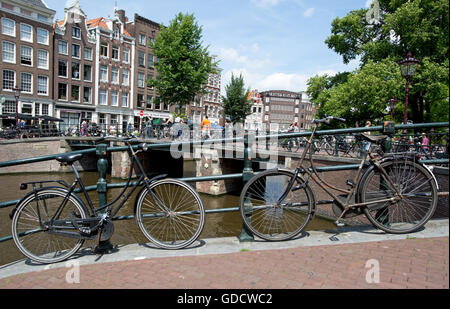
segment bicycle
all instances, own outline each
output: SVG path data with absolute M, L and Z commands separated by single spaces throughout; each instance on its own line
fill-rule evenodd
M 314 165 L 311 144 L 319 125 L 334 120 L 346 121 L 344 119 L 330 116 L 323 119 L 312 121 L 315 125 L 296 169 L 290 170 L 279 168 L 258 173 L 248 181 L 241 192 L 239 205 L 241 218 L 250 232 L 263 239 L 271 241 L 288 240 L 300 234 L 316 214 L 316 200 L 314 192 L 309 183 L 311 179 L 333 198 L 333 209 L 337 217 L 336 226 L 344 226 L 342 220 L 364 214 L 374 226 L 388 233 L 399 234 L 413 232 L 422 227 L 433 215 L 437 206 L 437 181 L 427 167 L 417 162 L 415 158 L 404 154 L 376 154 L 367 151 L 361 161 L 358 171 L 352 180 L 347 180 L 348 189 L 339 188 L 322 180 Z M 371 143 L 381 144 L 388 136 L 373 136 L 362 133 L 361 137 Z M 304 168 L 303 163 L 309 153 L 310 168 Z M 343 194 L 338 196 L 330 190 L 336 190 Z
M 59 262 L 67 259 L 76 253 L 86 240 L 96 240 L 98 245 L 102 241 L 108 241 L 114 232 L 113 218 L 137 188 L 141 187 L 134 202 L 134 211 L 136 223 L 147 239 L 160 248 L 167 249 L 179 249 L 187 247 L 197 239 L 203 230 L 205 219 L 205 213 L 203 203 L 196 191 L 187 184 L 179 180 L 164 178 L 168 175 L 159 175 L 149 179 L 137 155 L 140 151 L 147 151 L 146 143 L 138 144 L 136 152 L 131 144 L 132 139 L 115 139 L 126 143 L 131 162 L 127 183 L 118 196 L 111 202 L 101 207 L 95 209 L 76 168 L 74 163 L 82 158 L 82 154 L 60 155 L 56 160 L 71 167 L 75 175 L 75 180 L 71 186 L 61 180 L 53 180 L 24 183 L 20 185 L 21 189 L 26 190 L 28 185 L 32 186 L 33 190 L 22 198 L 10 214 L 12 221 L 12 234 L 14 242 L 20 251 L 27 257 L 34 261 L 46 264 Z M 73 192 L 78 184 L 89 207 Z M 138 180 L 131 186 L 131 181 L 134 165 L 140 173 Z M 121 199 L 120 203 L 114 209 L 114 205 Z M 131 187 L 130 191 L 125 194 L 126 190 Z M 62 186 L 52 185 L 56 183 Z

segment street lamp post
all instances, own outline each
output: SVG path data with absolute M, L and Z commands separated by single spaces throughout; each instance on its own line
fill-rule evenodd
M 20 94 L 22 90 L 22 89 L 17 86 L 16 86 L 12 89 L 14 92 L 15 100 L 15 104 L 16 122 L 16 136 L 18 139 L 19 135 L 19 120 L 18 109 Z
M 401 66 L 400 67 L 402 76 L 406 79 L 406 84 L 405 103 L 404 120 L 404 124 L 407 124 L 408 103 L 409 91 L 409 86 L 411 78 L 413 77 L 416 71 L 418 65 L 420 61 L 419 60 L 414 58 L 410 52 L 409 51 L 406 57 L 406 58 L 397 63 Z

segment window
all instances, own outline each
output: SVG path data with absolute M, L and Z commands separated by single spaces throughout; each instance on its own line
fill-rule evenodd
M 143 34 L 139 34 L 139 44 L 145 46 L 146 44 L 146 36 Z
M 153 56 L 152 54 L 148 54 L 148 59 L 147 57 L 148 64 L 148 68 L 152 68 L 154 64 L 153 60 Z
M 11 63 L 15 63 L 15 45 L 16 44 L 5 41 L 3 41 L 2 44 L 2 61 L 5 62 Z
M 67 55 L 68 53 L 68 43 L 65 41 L 59 40 L 58 43 L 58 52 L 61 54 Z
M 149 89 L 153 89 L 153 87 L 148 83 L 153 79 L 153 75 L 151 74 L 150 73 L 147 77 L 147 88 Z
M 80 67 L 79 63 L 73 62 L 72 65 L 72 75 L 71 75 L 73 79 L 80 79 Z
M 144 81 L 145 77 L 144 73 L 138 73 L 138 75 L 137 86 L 141 88 L 145 87 L 144 85 Z
M 44 50 L 38 50 L 37 53 L 37 67 L 43 69 L 47 69 L 49 68 L 48 55 L 48 51 Z
M 41 44 L 48 45 L 49 43 L 49 32 L 46 30 L 41 28 L 37 28 L 37 42 Z
M 38 76 L 37 85 L 37 94 L 40 95 L 48 95 L 48 77 L 46 76 Z
M 99 117 L 99 123 L 103 128 L 106 124 L 106 115 L 104 114 L 100 114 L 98 115 Z
M 116 91 L 111 91 L 111 106 L 118 106 L 118 92 Z
M 100 48 L 100 55 L 104 57 L 108 57 L 108 43 L 104 42 L 102 42 Z
M 49 105 L 47 104 L 42 104 L 41 116 L 42 115 L 48 115 L 49 113 Z
M 154 109 L 157 110 L 161 110 L 161 107 L 160 100 L 158 99 L 155 100 L 155 105 Z
M 118 40 L 119 39 L 119 35 L 120 33 L 118 28 L 116 27 L 114 30 L 113 35 L 114 39 Z
M 108 82 L 108 70 L 107 66 L 103 65 L 101 65 L 100 68 L 100 80 L 104 82 Z
M 119 70 L 120 69 L 112 67 L 114 68 L 111 69 L 111 83 L 118 84 L 119 82 Z
M 20 63 L 24 65 L 31 66 L 32 66 L 32 48 L 27 46 L 21 46 L 21 56 Z
M 3 108 L 3 113 L 14 113 L 16 112 L 16 108 L 15 101 L 13 100 L 6 100 L 6 101 Z
M 32 42 L 33 38 L 32 33 L 32 26 L 25 24 L 20 24 L 20 39 L 24 41 L 31 42 Z
M 128 86 L 129 84 L 129 71 L 127 69 L 123 69 L 122 72 L 122 83 L 124 86 Z
M 117 46 L 113 46 L 112 49 L 112 59 L 117 60 L 119 60 L 119 47 Z
M 72 27 L 72 37 L 75 38 L 80 39 L 81 37 L 81 32 L 80 28 L 74 27 Z
M 123 48 L 123 62 L 125 63 L 129 63 L 130 61 L 130 49 L 128 48 Z
M 92 48 L 86 47 L 84 49 L 84 58 L 87 60 L 92 60 Z
M 145 67 L 145 53 L 140 51 L 139 50 L 138 59 L 138 65 L 142 67 Z
M 145 105 L 144 99 L 144 95 L 142 94 L 137 94 L 137 107 L 139 108 L 143 108 L 144 103 Z
M 72 85 L 71 88 L 71 101 L 79 102 L 80 100 L 80 86 L 76 85 Z
M 15 31 L 15 21 L 7 18 L 3 18 L 1 19 L 2 27 L 2 34 L 11 36 L 15 37 L 16 36 Z
M 151 109 L 152 107 L 152 97 L 151 95 L 147 95 L 146 107 L 147 109 Z
M 32 113 L 32 104 L 23 104 L 22 107 L 22 112 L 23 114 L 27 114 L 31 115 Z
M 91 103 L 91 87 L 84 87 L 83 90 L 83 103 Z
M 121 106 L 124 107 L 128 107 L 128 93 L 124 92 L 122 94 L 122 99 Z
M 45 21 L 43 22 L 48 22 L 49 20 L 49 18 L 48 17 L 38 13 L 37 16 L 38 20 Z
M 15 71 L 7 70 L 3 70 L 2 77 L 3 75 L 2 84 L 2 89 L 5 90 L 13 90 L 13 89 L 15 86 Z
M 67 84 L 63 83 L 58 83 L 58 99 L 61 100 L 67 100 Z
M 107 90 L 103 89 L 101 89 L 99 93 L 99 104 L 102 105 L 107 105 Z
M 63 60 L 59 60 L 58 63 L 58 76 L 61 77 L 67 77 L 67 62 Z
M 76 58 L 80 58 L 80 46 L 76 44 L 72 44 L 72 57 Z
M 92 81 L 92 69 L 91 65 L 84 65 L 84 81 Z

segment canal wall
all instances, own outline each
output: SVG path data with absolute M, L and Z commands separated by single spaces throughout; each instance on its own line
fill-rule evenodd
M 35 139 L 15 141 L 0 141 L 0 162 L 11 161 L 64 153 L 72 151 L 71 147 L 69 145 L 64 139 L 58 138 L 43 138 L 39 139 Z M 55 160 L 47 160 L 47 161 L 4 167 L 0 168 L 0 174 L 34 173 L 50 172 L 71 172 L 70 168 L 66 166 L 61 166 L 60 163 Z M 84 155 L 82 159 L 75 164 L 79 171 L 83 171 L 96 170 L 97 159 L 96 159 L 95 155 Z

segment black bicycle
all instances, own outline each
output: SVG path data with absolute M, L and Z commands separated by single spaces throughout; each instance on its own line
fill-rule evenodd
M 45 264 L 59 262 L 69 258 L 77 252 L 86 240 L 106 241 L 111 237 L 114 231 L 113 218 L 137 188 L 141 187 L 134 202 L 135 219 L 139 227 L 145 236 L 158 247 L 166 249 L 180 249 L 188 246 L 196 240 L 203 230 L 205 219 L 204 207 L 201 199 L 195 190 L 187 184 L 178 180 L 164 178 L 168 175 L 160 175 L 149 179 L 143 168 L 141 163 L 137 156 L 139 152 L 148 150 L 145 143 L 134 146 L 131 144 L 133 139 L 116 139 L 126 143 L 131 161 L 130 167 L 136 166 L 140 173 L 139 179 L 131 186 L 133 168 L 131 168 L 126 185 L 117 197 L 105 206 L 95 209 L 76 168 L 74 163 L 82 158 L 83 154 L 74 154 L 62 155 L 55 159 L 61 163 L 71 166 L 76 177 L 74 183 L 70 186 L 62 180 L 55 180 L 21 183 L 21 189 L 27 189 L 28 185 L 32 186 L 33 190 L 20 200 L 10 215 L 12 219 L 12 234 L 15 244 L 22 253 L 33 261 Z M 89 209 L 74 191 L 78 184 L 88 204 Z M 122 198 L 116 209 L 112 206 Z M 42 186 L 54 183 L 62 186 Z M 129 192 L 124 194 L 130 188 Z

